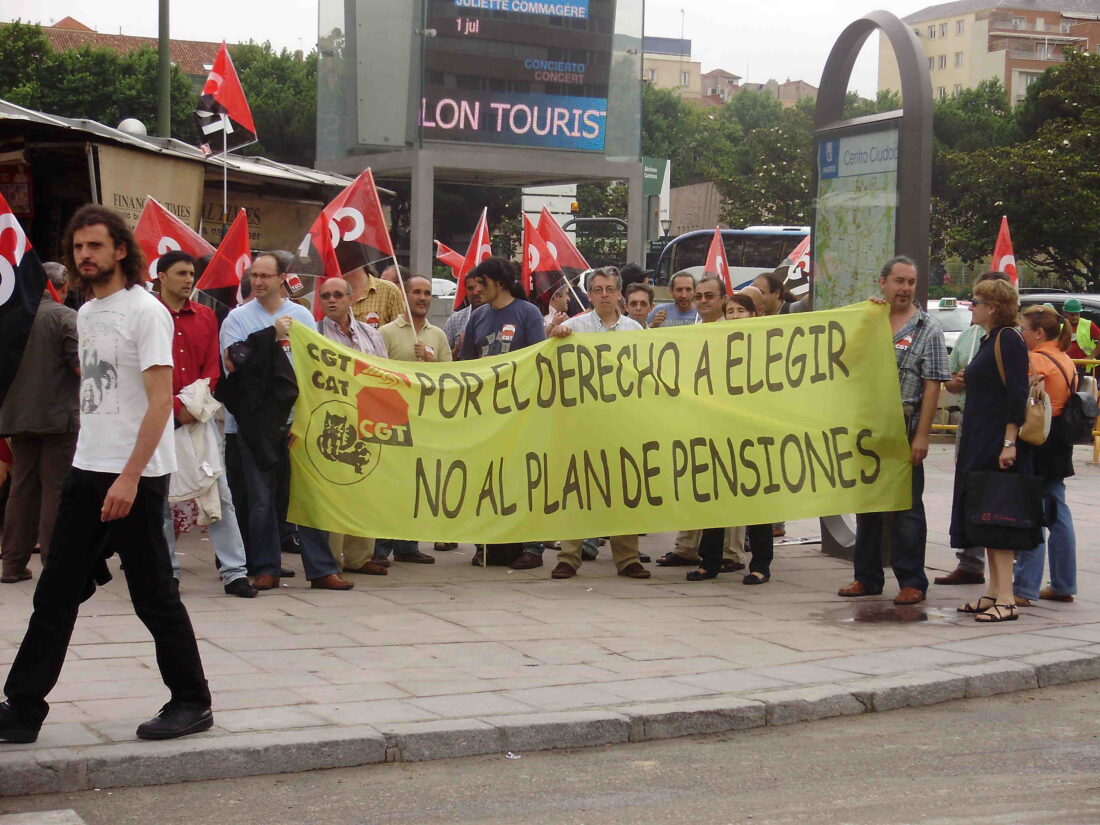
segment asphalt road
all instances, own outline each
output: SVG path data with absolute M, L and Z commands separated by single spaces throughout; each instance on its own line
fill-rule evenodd
M 744 732 L 593 749 L 378 766 L 144 788 L 0 799 L 0 814 L 73 808 L 89 825 L 307 825 L 363 825 L 379 823 L 510 825 L 596 825 L 628 823 L 692 825 L 764 824 L 837 825 L 1095 825 L 1100 822 L 1100 683 L 1095 682 L 999 697 Z

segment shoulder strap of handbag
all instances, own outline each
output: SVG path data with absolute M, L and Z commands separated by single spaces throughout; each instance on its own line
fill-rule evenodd
M 995 341 L 994 353 L 998 371 L 1000 375 L 1003 385 L 1007 388 L 1007 381 L 1005 369 L 1003 363 L 1000 340 L 1001 335 L 1005 329 L 1003 328 L 998 331 Z
M 1056 367 L 1064 379 L 1071 393 L 1075 392 L 1077 384 L 1078 383 L 1076 373 L 1072 383 L 1056 360 L 1049 353 L 1043 352 L 1038 353 L 1049 359 Z

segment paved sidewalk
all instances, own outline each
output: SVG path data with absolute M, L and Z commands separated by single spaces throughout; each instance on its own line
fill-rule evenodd
M 471 547 L 437 555 L 433 566 L 395 563 L 388 577 L 353 576 L 357 589 L 344 593 L 309 590 L 295 557 L 284 556 L 300 575 L 252 601 L 225 596 L 213 570 L 209 543 L 195 533 L 181 539 L 184 599 L 192 615 L 215 698 L 215 730 L 169 743 L 138 743 L 133 730 L 166 700 L 146 631 L 133 615 L 120 575 L 84 606 L 47 724 L 35 746 L 0 746 L 0 795 L 144 784 L 370 763 L 601 744 L 777 724 L 990 694 L 1100 676 L 1100 566 L 1096 550 L 1100 511 L 1092 502 L 1100 489 L 1100 473 L 1079 447 L 1078 476 L 1067 483 L 1078 534 L 1079 598 L 1071 605 L 1040 602 L 1014 622 L 982 626 L 954 611 L 957 603 L 980 595 L 982 587 L 932 587 L 926 605 L 895 609 L 891 581 L 883 597 L 844 601 L 834 591 L 851 580 L 850 564 L 821 555 L 818 545 L 778 544 L 771 583 L 745 588 L 736 573 L 698 584 L 684 581 L 685 568 L 657 568 L 648 582 L 616 577 L 607 547 L 572 580 L 552 582 L 553 552 L 542 569 L 522 572 L 470 567 Z M 934 445 L 928 472 L 929 574 L 954 568 L 946 534 L 950 503 L 951 446 Z M 10 664 L 28 617 L 34 582 L 0 586 L 0 665 Z M 641 548 L 655 558 L 672 546 L 671 534 L 643 537 Z M 816 521 L 788 523 L 788 538 L 817 534 Z

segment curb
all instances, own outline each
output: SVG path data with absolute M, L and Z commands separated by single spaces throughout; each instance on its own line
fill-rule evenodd
M 778 689 L 707 698 L 632 704 L 614 708 L 422 722 L 236 734 L 179 740 L 172 743 L 135 742 L 20 751 L 0 751 L 0 797 L 231 778 L 393 762 L 410 762 L 502 753 L 577 748 L 725 732 L 936 704 L 959 699 L 984 697 L 1100 678 L 1100 653 L 1058 650 L 1007 660 L 955 666 L 837 684 Z

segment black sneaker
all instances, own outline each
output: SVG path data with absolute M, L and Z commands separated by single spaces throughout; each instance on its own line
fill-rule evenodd
M 0 704 L 0 741 L 19 744 L 26 744 L 36 742 L 39 732 L 38 728 L 32 727 L 26 723 L 7 700 Z
M 255 598 L 259 591 L 249 583 L 247 577 L 240 577 L 230 582 L 223 587 L 226 594 L 243 598 Z
M 211 707 L 190 704 L 170 702 L 164 705 L 156 717 L 139 725 L 136 732 L 138 738 L 148 740 L 162 740 L 176 738 L 208 730 L 214 725 Z

